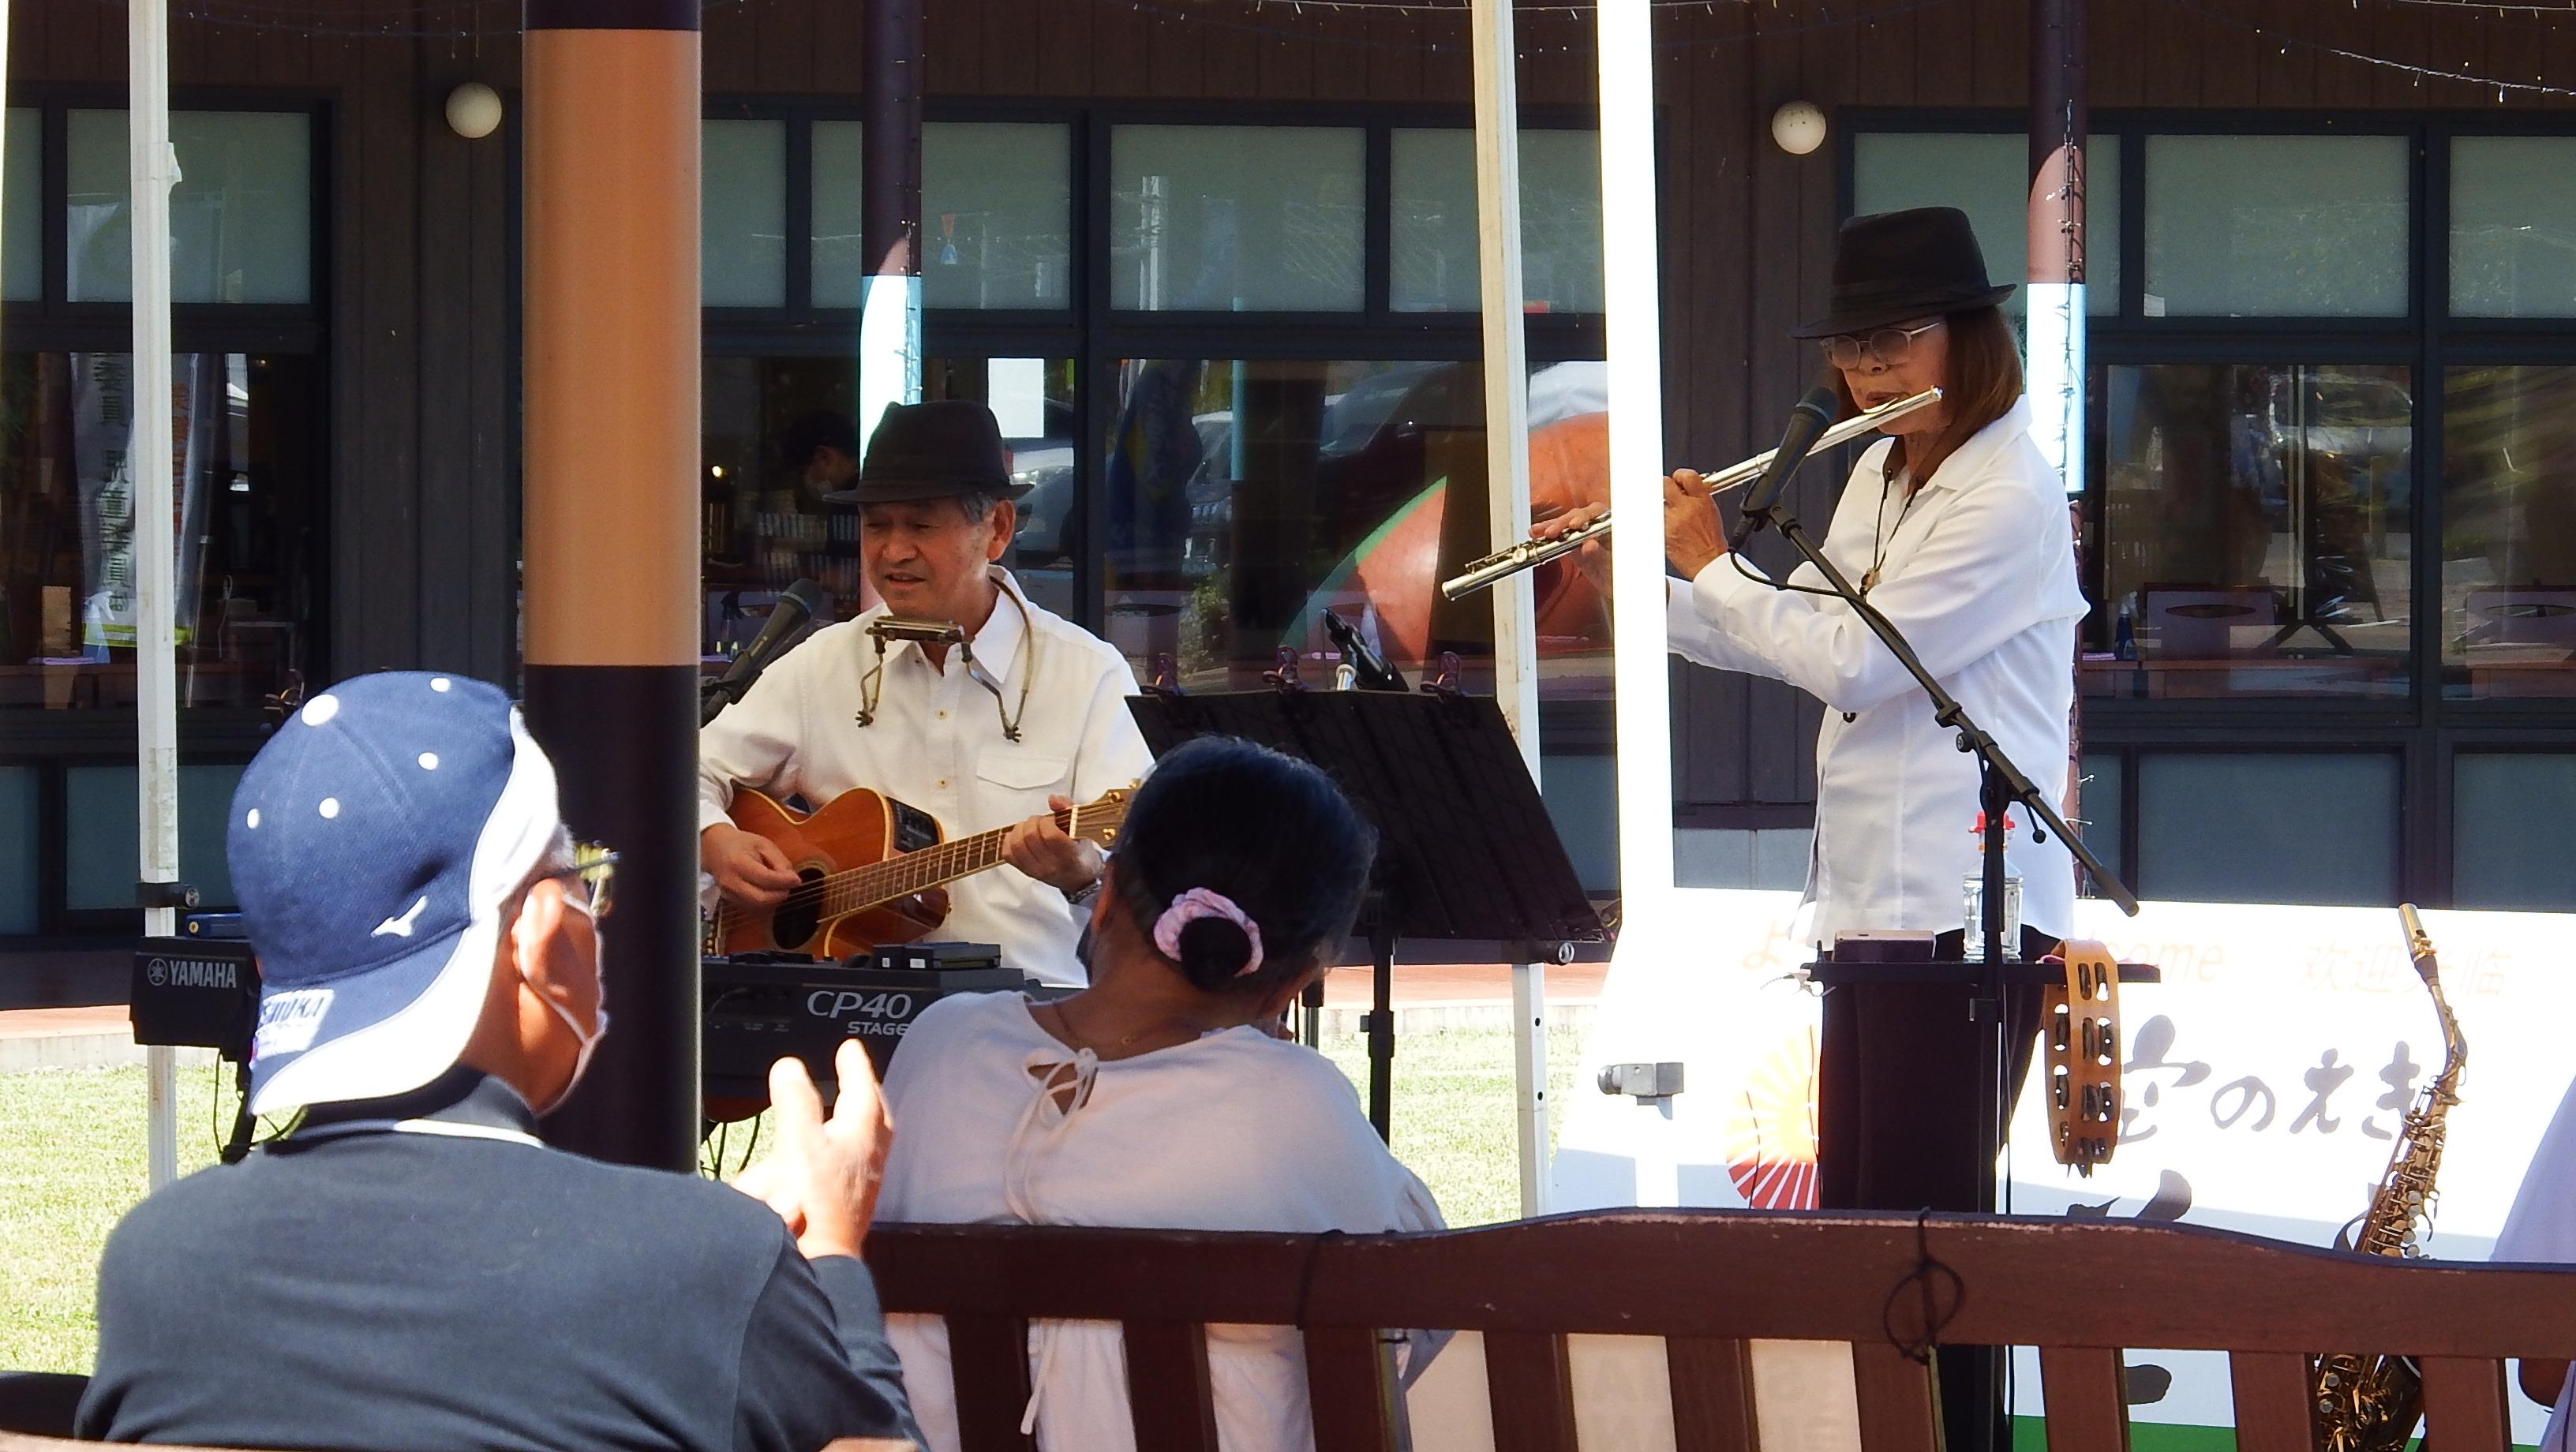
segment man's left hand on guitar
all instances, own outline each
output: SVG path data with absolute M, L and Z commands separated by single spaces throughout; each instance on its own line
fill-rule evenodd
M 1099 879 L 1103 855 L 1097 845 L 1071 837 L 1051 813 L 1070 810 L 1075 804 L 1064 796 L 1049 796 L 1050 813 L 1033 817 L 1008 829 L 1002 845 L 1002 860 L 1030 877 L 1070 894 L 1086 888 Z

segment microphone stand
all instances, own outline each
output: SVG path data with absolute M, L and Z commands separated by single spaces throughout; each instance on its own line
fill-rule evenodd
M 1981 1201 L 1990 1212 L 1994 1204 L 1994 1173 L 2004 1138 L 2003 1031 L 2004 1027 L 2003 920 L 2007 808 L 2018 802 L 2032 815 L 2034 842 L 2054 831 L 2101 890 L 2129 916 L 2140 911 L 2136 897 L 2085 845 L 2033 782 L 2010 761 L 1994 738 L 1975 723 L 1921 662 L 1901 632 L 1862 595 L 1811 540 L 1784 502 L 1759 514 L 1825 579 L 1830 587 L 1876 635 L 1928 695 L 1937 723 L 1956 732 L 1958 749 L 1979 758 L 1980 798 L 1985 824 L 1982 840 L 1982 964 L 1972 1011 L 1984 1030 L 1979 1036 L 1980 1080 L 1990 1088 L 1990 1112 L 1980 1117 L 1978 1173 Z

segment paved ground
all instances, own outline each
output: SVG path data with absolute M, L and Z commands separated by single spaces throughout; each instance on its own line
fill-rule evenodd
M 132 1043 L 124 1004 L 100 1006 L 34 1007 L 0 1010 L 0 1073 L 43 1068 L 93 1067 L 142 1061 L 143 1051 Z M 1399 1036 L 1456 1028 L 1499 1029 L 1511 1026 L 1511 970 L 1499 964 L 1399 967 L 1392 983 Z M 1545 977 L 1551 1020 L 1566 1028 L 1584 1027 L 1598 998 L 1606 964 L 1551 965 Z M 1371 994 L 1370 971 L 1363 968 L 1334 969 L 1326 983 L 1325 1031 L 1333 1033 L 1357 1032 L 1357 1017 L 1368 1009 Z M 205 1050 L 182 1050 L 183 1058 L 193 1061 L 210 1057 Z

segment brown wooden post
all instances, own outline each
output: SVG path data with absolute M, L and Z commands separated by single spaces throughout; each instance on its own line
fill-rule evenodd
M 527 0 L 524 51 L 524 566 L 525 698 L 531 728 L 556 762 L 567 823 L 620 852 L 618 914 L 603 934 L 603 971 L 615 1024 L 573 1097 L 545 1125 L 552 1142 L 607 1160 L 693 1172 L 699 1135 L 699 996 L 695 787 L 700 538 L 695 477 L 700 431 L 700 10 L 698 0 Z

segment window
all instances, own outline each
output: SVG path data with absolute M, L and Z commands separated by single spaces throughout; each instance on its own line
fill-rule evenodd
M 2150 317 L 2405 317 L 2409 310 L 2409 170 L 2407 137 L 2399 136 L 2193 136 L 2146 137 L 2145 313 Z
M 2576 314 L 2576 137 L 2462 136 L 2451 144 L 2450 307 L 2454 316 L 2466 318 L 2568 317 Z
M 1478 311 L 1481 272 L 1474 135 L 1463 129 L 1397 129 L 1392 136 L 1392 228 L 1391 305 L 1397 312 Z M 1599 140 L 1595 131 L 1525 130 L 1519 134 L 1524 297 L 1532 312 L 1601 312 L 1603 305 Z
M 1070 127 L 1057 123 L 930 122 L 923 125 L 923 295 L 928 308 L 1058 310 L 1071 302 L 1072 161 Z M 821 119 L 813 123 L 813 296 L 819 307 L 856 308 L 870 265 L 861 248 L 862 122 Z
M 2138 893 L 2161 900 L 2286 903 L 2387 903 L 2397 894 L 2399 758 L 2392 754 L 2342 752 L 2321 754 L 2213 754 L 2149 752 L 2139 758 Z
M 703 306 L 711 307 L 777 308 L 786 305 L 786 123 L 773 120 L 710 120 L 702 123 L 701 252 Z
M 2576 900 L 2576 756 L 2557 753 L 2463 752 L 2454 759 L 2454 905 L 2467 908 L 2565 912 Z
M 1146 680 L 1168 663 L 1185 689 L 1231 689 L 1257 684 L 1283 650 L 1322 660 L 1333 654 L 1322 614 L 1339 612 L 1397 669 L 1416 675 L 1452 651 L 1490 690 L 1492 606 L 1481 594 L 1454 603 L 1440 598 L 1436 582 L 1488 548 L 1482 368 L 1476 362 L 1138 359 L 1121 362 L 1104 495 L 1107 634 Z M 1571 361 L 1541 368 L 1532 376 L 1532 503 L 1542 515 L 1607 497 L 1603 364 Z M 1608 692 L 1606 605 L 1566 560 L 1544 567 L 1537 581 L 1540 671 L 1552 699 Z
M 1122 310 L 1351 312 L 1361 309 L 1366 134 L 1357 128 L 1271 128 L 1240 126 L 1119 126 L 1111 137 L 1111 275 L 1113 306 Z
M 2018 284 L 2028 276 L 2029 142 L 2023 133 L 1872 132 L 1856 135 L 1852 173 L 1856 213 L 1874 213 L 1928 206 L 1956 206 L 1968 214 L 1992 282 Z M 2121 297 L 2121 138 L 2112 134 L 2095 136 L 2085 152 L 2087 312 L 2094 314 L 2117 312 Z M 2026 309 L 2025 289 L 2018 288 L 2003 308 L 2017 319 Z
M 2160 696 L 2403 694 L 2409 685 L 2410 631 L 2411 373 L 2397 366 L 2287 364 L 2114 366 L 2096 370 L 2098 540 L 2091 593 L 2099 606 L 2088 624 L 2086 688 L 2097 693 Z
M 169 119 L 181 176 L 171 198 L 173 301 L 180 304 L 308 304 L 313 300 L 311 117 L 302 113 L 179 111 Z M 132 298 L 128 128 L 124 111 L 75 110 L 66 115 L 66 212 L 63 220 L 69 301 L 126 302 Z
M 2576 695 L 2576 415 L 2576 367 L 2499 365 L 2451 368 L 2445 374 L 2441 644 L 2445 694 L 2475 698 Z
M 175 575 L 181 705 L 253 708 L 316 666 L 327 557 L 318 420 L 325 392 L 319 359 L 289 355 L 185 353 L 175 356 L 173 496 L 182 544 Z M 130 357 L 122 353 L 46 352 L 0 357 L 0 406 L 11 425 L 0 451 L 0 710 L 130 708 L 135 704 L 132 495 L 125 476 L 133 407 Z

